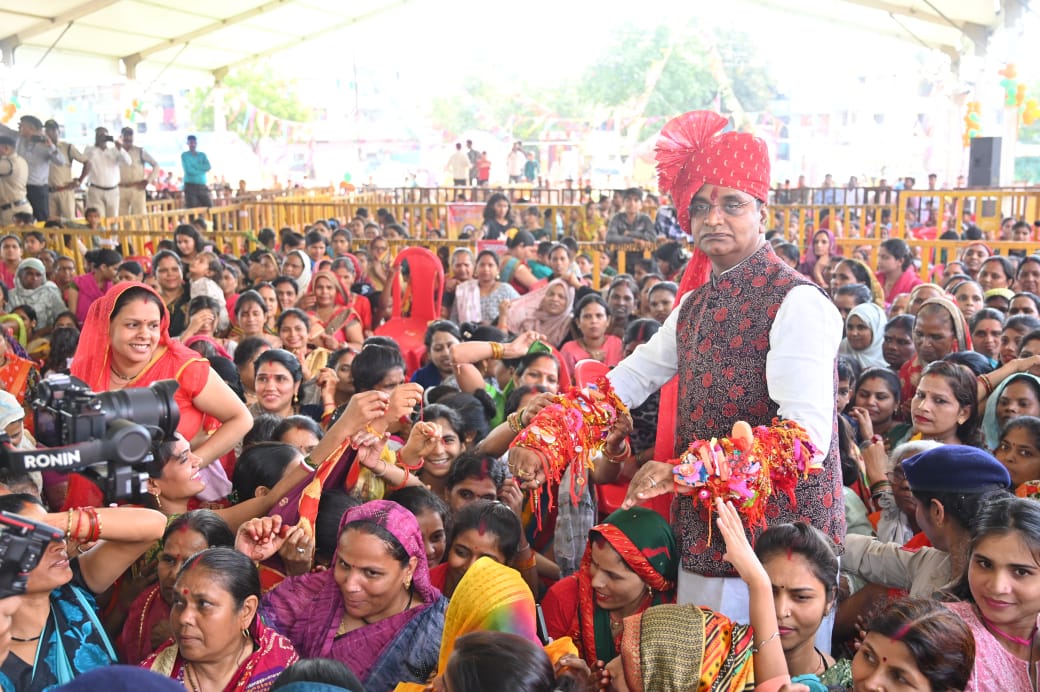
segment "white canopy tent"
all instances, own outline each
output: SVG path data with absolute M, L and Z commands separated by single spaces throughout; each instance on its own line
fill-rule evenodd
M 410 1 L 401 0 L 145 0 L 0 0 L 0 50 L 5 66 L 32 66 L 42 59 L 75 59 L 79 65 L 148 82 L 168 70 L 208 73 L 218 80 L 232 68 L 300 45 L 316 37 L 330 35 Z M 984 52 L 990 31 L 1015 21 L 1026 5 L 1024 0 L 750 0 L 756 4 L 894 36 L 954 55 Z
M 44 59 L 71 59 L 98 68 L 96 72 L 119 73 L 130 79 L 149 81 L 169 70 L 209 73 L 218 81 L 234 67 L 298 46 L 312 39 L 341 31 L 390 9 L 406 4 L 409 0 L 203 0 L 32 0 L 0 0 L 0 51 L 7 67 L 33 65 Z

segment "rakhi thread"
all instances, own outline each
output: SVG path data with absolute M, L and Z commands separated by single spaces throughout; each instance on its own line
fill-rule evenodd
M 603 451 L 606 437 L 620 415 L 624 415 L 629 409 L 621 402 L 607 378 L 599 378 L 594 385 L 583 389 L 573 385 L 566 393 L 557 395 L 554 401 L 539 412 L 525 429 L 519 433 L 510 446 L 530 449 L 539 454 L 546 479 L 559 483 L 568 467 L 572 469 L 572 480 L 569 490 L 576 505 L 587 483 L 585 470 L 593 468 L 593 458 Z M 530 490 L 530 494 L 540 531 L 541 525 L 537 490 Z M 553 497 L 549 495 L 549 509 L 553 508 Z
M 795 504 L 795 490 L 799 480 L 822 470 L 822 464 L 813 460 L 818 452 L 804 428 L 794 421 L 774 419 L 771 426 L 752 427 L 742 420 L 735 423 L 730 437 L 695 440 L 679 458 L 671 460 L 677 493 L 690 494 L 709 514 L 709 530 L 716 497 L 732 503 L 749 528 L 766 527 L 765 502 L 775 491 L 784 492 Z

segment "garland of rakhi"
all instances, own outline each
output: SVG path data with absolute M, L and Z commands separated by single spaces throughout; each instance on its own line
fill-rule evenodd
M 793 421 L 773 419 L 773 425 L 752 427 L 744 421 L 735 422 L 731 437 L 694 441 L 678 459 L 672 460 L 676 492 L 692 495 L 695 501 L 708 510 L 710 520 L 716 498 L 731 502 L 744 519 L 747 527 L 766 526 L 764 513 L 766 500 L 776 491 L 787 493 L 793 505 L 795 501 L 794 491 L 799 479 L 822 470 L 822 464 L 812 461 L 818 451 L 803 428 Z
M 1022 498 L 1036 500 L 1040 500 L 1040 481 L 1034 480 L 1022 482 L 1015 490 L 1015 495 Z
M 558 395 L 552 403 L 541 410 L 524 430 L 519 433 L 510 446 L 528 448 L 538 453 L 547 480 L 559 483 L 567 468 L 572 468 L 570 494 L 576 505 L 586 485 L 586 469 L 593 469 L 593 458 L 603 450 L 606 436 L 619 416 L 627 413 L 627 407 L 620 401 L 607 378 L 600 378 L 594 385 L 583 389 L 573 385 L 565 394 Z M 530 490 L 531 500 L 541 529 L 537 490 Z M 550 493 L 549 500 L 551 510 L 554 501 Z

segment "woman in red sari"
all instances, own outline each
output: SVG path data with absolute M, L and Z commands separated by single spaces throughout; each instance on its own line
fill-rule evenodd
M 883 287 L 885 304 L 890 305 L 897 295 L 909 292 L 924 282 L 914 269 L 912 251 L 904 240 L 899 238 L 892 238 L 882 242 L 879 249 L 877 278 Z
M 624 618 L 641 612 L 654 605 L 674 602 L 678 557 L 674 536 L 666 521 L 652 510 L 637 506 L 627 510 L 618 510 L 590 530 L 587 548 L 579 572 L 552 585 L 542 602 L 548 634 L 554 638 L 569 636 L 575 641 L 584 660 L 591 666 L 612 660 L 620 653 L 621 624 Z
M 30 391 L 39 381 L 40 375 L 35 364 L 26 357 L 22 357 L 18 351 L 24 353 L 16 339 L 4 329 L 0 328 L 0 387 L 15 396 L 19 404 L 25 405 Z M 32 412 L 27 409 L 27 415 Z
M 924 302 L 917 314 L 914 333 L 915 355 L 901 367 L 898 373 L 901 385 L 901 419 L 910 421 L 910 406 L 925 368 L 931 362 L 943 359 L 948 354 L 957 351 L 972 351 L 972 343 L 969 328 L 962 314 L 953 301 L 944 297 L 935 297 Z
M 175 379 L 180 385 L 173 398 L 180 412 L 179 432 L 190 441 L 194 452 L 208 465 L 233 448 L 252 426 L 252 418 L 244 404 L 199 354 L 170 337 L 168 330 L 170 317 L 162 300 L 154 289 L 144 284 L 129 282 L 116 285 L 91 305 L 84 323 L 78 350 L 71 366 L 71 374 L 83 380 L 95 392 L 147 386 L 158 380 Z
M 175 680 L 194 690 L 217 689 L 229 692 L 262 692 L 268 690 L 284 669 L 300 659 L 290 641 L 266 625 L 257 614 L 260 596 L 260 580 L 256 569 L 249 557 L 231 548 L 218 547 L 205 549 L 189 558 L 179 572 L 175 585 L 170 620 L 174 638 L 140 665 Z
M 314 275 L 306 292 L 314 296 L 314 304 L 310 311 L 321 331 L 313 338 L 317 345 L 331 350 L 335 350 L 345 345 L 360 349 L 365 338 L 361 317 L 354 306 L 355 299 L 348 285 L 341 278 L 331 271 L 318 271 Z
M 182 514 L 169 523 L 163 537 L 156 570 L 157 582 L 138 596 L 130 606 L 128 617 L 115 644 L 122 660 L 131 665 L 138 665 L 173 635 L 170 625 L 170 607 L 174 598 L 174 586 L 179 570 L 189 556 L 211 547 L 234 547 L 234 535 L 226 522 L 210 510 L 201 509 Z

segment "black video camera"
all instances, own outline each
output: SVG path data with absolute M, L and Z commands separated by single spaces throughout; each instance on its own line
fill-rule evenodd
M 0 465 L 19 471 L 79 471 L 94 481 L 104 492 L 106 502 L 121 499 L 139 500 L 146 490 L 148 476 L 157 477 L 161 472 L 161 464 L 155 463 L 152 451 L 154 443 L 172 438 L 179 423 L 179 411 L 174 402 L 174 395 L 179 385 L 174 379 L 158 381 L 146 388 L 134 388 L 96 394 L 83 382 L 71 376 L 53 374 L 36 386 L 33 399 L 36 438 L 45 448 L 28 451 L 14 450 L 0 443 Z
M 25 593 L 28 575 L 39 563 L 44 553 L 52 542 L 64 540 L 64 534 L 56 528 L 7 512 L 0 512 L 0 599 Z

